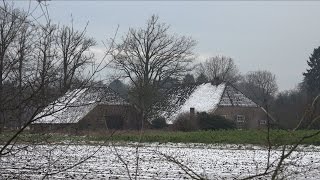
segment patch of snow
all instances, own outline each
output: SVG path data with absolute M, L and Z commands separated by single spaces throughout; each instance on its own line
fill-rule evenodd
M 134 174 L 136 166 L 136 144 L 131 145 L 101 146 L 77 145 L 45 145 L 15 146 L 16 153 L 1 156 L 0 161 L 0 179 L 42 179 L 46 173 L 57 173 L 47 178 L 49 179 L 128 179 L 128 176 L 125 165 L 119 160 L 118 154 L 127 163 L 130 173 Z M 191 179 L 177 164 L 168 161 L 161 154 L 169 155 L 193 170 L 193 171 L 210 179 L 242 179 L 265 171 L 268 155 L 268 149 L 262 147 L 242 145 L 201 145 L 175 144 L 172 143 L 168 144 L 145 144 L 139 147 L 139 162 L 138 179 Z M 318 179 L 320 174 L 320 151 L 304 151 L 304 146 L 300 151 L 295 151 L 284 163 L 286 168 L 279 174 L 287 179 Z M 281 149 L 271 151 L 270 161 L 277 163 L 281 154 Z M 77 166 L 67 169 L 91 155 L 93 156 Z M 262 177 L 262 179 L 270 179 L 270 177 Z M 20 148 L 25 146 L 25 150 Z
M 59 121 L 55 121 L 58 117 L 63 116 L 68 107 L 72 106 L 75 102 L 87 89 L 88 88 L 85 88 L 81 89 L 75 89 L 71 91 L 68 91 L 65 95 L 61 97 L 57 100 L 51 103 L 41 112 L 33 119 L 35 119 L 37 120 L 32 123 L 59 123 Z M 68 123 L 67 121 L 63 123 Z
M 180 111 L 181 112 L 189 111 L 191 107 L 195 108 L 196 111 L 201 112 L 207 112 L 214 111 L 218 104 L 220 100 L 222 94 L 225 87 L 225 84 L 221 84 L 217 86 L 215 86 L 210 83 L 206 83 L 199 86 L 197 88 L 191 95 L 184 104 L 181 108 Z
M 211 84 L 212 83 L 207 83 L 197 86 L 196 88 L 193 92 L 187 99 L 183 105 L 179 107 L 178 111 L 175 113 L 170 117 L 169 118 L 169 122 L 171 122 L 175 120 L 179 114 L 183 113 L 191 111 L 190 110 L 190 108 L 195 108 L 196 113 L 197 112 L 214 112 L 217 107 L 217 106 L 224 91 L 226 85 L 223 83 L 216 86 Z

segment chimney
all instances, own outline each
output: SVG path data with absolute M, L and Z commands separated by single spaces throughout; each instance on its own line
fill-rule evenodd
M 190 121 L 193 122 L 195 118 L 195 108 L 191 107 L 190 110 Z

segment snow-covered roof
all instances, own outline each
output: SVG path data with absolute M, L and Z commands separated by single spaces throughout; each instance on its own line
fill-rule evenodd
M 80 120 L 87 114 L 95 107 L 100 104 L 113 105 L 129 105 L 129 103 L 108 87 L 89 87 L 91 88 L 75 89 L 66 93 L 66 94 L 50 104 L 41 112 L 35 117 L 36 121 L 33 122 L 33 124 L 42 123 L 76 123 Z
M 154 108 L 156 112 L 155 116 L 159 116 L 159 115 L 166 118 L 171 117 L 175 114 L 180 110 L 180 108 L 193 92 L 197 87 L 197 85 L 183 85 L 181 86 L 177 86 L 173 88 L 171 88 L 166 92 L 167 96 L 167 97 L 154 106 Z
M 238 90 L 226 83 L 222 83 L 218 85 L 214 85 L 211 83 L 203 83 L 205 84 L 177 87 L 172 89 L 168 96 L 166 104 L 167 106 L 163 108 L 159 111 L 158 115 L 166 118 L 169 123 L 173 122 L 177 117 L 181 113 L 189 112 L 191 108 L 195 108 L 195 111 L 200 112 L 213 112 L 220 106 L 230 106 L 253 107 L 258 107 L 256 103 L 255 103 L 244 95 Z
M 205 83 L 207 84 L 202 84 L 198 86 L 186 101 L 180 109 L 181 112 L 190 111 L 190 107 L 194 108 L 198 111 L 205 112 L 209 112 L 215 110 L 220 100 L 220 99 L 225 87 L 225 84 L 222 84 L 215 86 L 210 83 Z

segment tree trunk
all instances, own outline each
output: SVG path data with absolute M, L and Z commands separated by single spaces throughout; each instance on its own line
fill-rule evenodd
M 22 126 L 22 113 L 23 111 L 22 106 L 21 102 L 22 104 L 22 97 L 23 95 L 22 90 L 23 92 L 22 87 L 22 74 L 23 62 L 24 54 L 22 49 L 20 53 L 19 63 L 18 72 L 19 70 L 18 89 L 18 105 L 19 103 L 18 108 L 18 128 L 20 129 Z
M 2 77 L 3 73 L 3 68 L 4 56 L 4 52 L 1 52 L 0 63 L 0 132 L 1 134 L 3 130 L 5 125 L 4 111 L 3 106 L 3 75 Z

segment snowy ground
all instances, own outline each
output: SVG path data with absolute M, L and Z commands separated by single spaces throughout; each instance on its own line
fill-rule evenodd
M 136 164 L 136 147 L 133 143 L 128 145 L 106 146 L 70 145 L 52 145 L 20 146 L 21 150 L 15 154 L 11 154 L 0 159 L 0 179 L 41 179 L 47 174 L 49 179 L 128 179 L 128 174 L 124 163 L 127 163 L 130 176 L 134 177 Z M 176 179 L 191 178 L 175 163 L 169 162 L 161 153 L 171 156 L 194 171 L 210 179 L 237 179 L 246 177 L 263 171 L 266 163 L 267 152 L 265 148 L 248 145 L 244 146 L 236 145 L 213 145 L 191 144 L 143 144 L 138 148 L 139 156 L 139 167 L 138 171 L 139 179 Z M 307 147 L 302 147 L 290 157 L 290 161 L 285 161 L 288 165 L 284 171 L 285 179 L 318 179 L 320 176 L 320 147 L 309 146 Z M 276 160 L 281 151 L 272 151 L 272 156 L 271 161 Z M 75 167 L 70 168 L 75 164 L 83 160 L 84 162 Z M 85 159 L 92 155 L 91 159 Z M 122 163 L 119 157 L 124 161 Z

